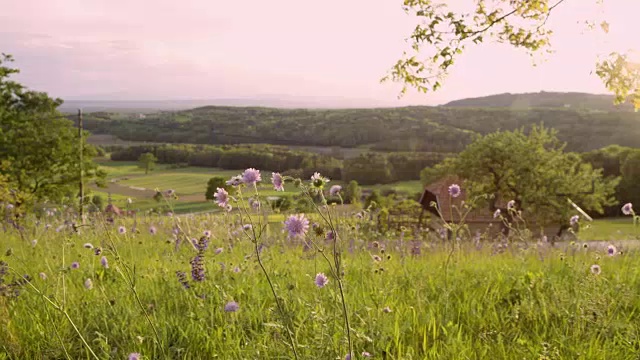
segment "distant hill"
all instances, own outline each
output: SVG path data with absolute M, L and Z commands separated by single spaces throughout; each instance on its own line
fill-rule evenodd
M 614 97 L 611 95 L 607 95 L 571 92 L 539 92 L 537 93 L 531 93 L 513 94 L 509 93 L 499 94 L 482 97 L 462 99 L 449 102 L 443 105 L 445 107 L 454 107 L 497 108 L 525 109 L 536 108 L 564 108 L 582 110 L 607 111 L 633 111 L 633 107 L 629 104 L 614 105 Z
M 640 147 L 640 113 L 621 111 L 597 111 L 558 107 L 523 108 L 503 107 L 490 107 L 420 106 L 396 108 L 354 109 L 285 109 L 250 107 L 209 106 L 188 110 L 150 114 L 145 116 L 108 113 L 87 114 L 85 118 L 85 128 L 95 134 L 109 134 L 126 141 L 169 143 L 213 144 L 237 144 L 262 143 L 283 145 L 361 148 L 384 151 L 415 151 L 449 153 L 461 151 L 477 136 L 500 130 L 510 130 L 542 123 L 546 126 L 558 130 L 560 140 L 567 142 L 567 149 L 574 151 L 589 151 L 613 144 L 632 147 Z

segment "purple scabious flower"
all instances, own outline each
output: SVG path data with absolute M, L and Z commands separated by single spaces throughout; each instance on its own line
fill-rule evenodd
M 274 173 L 276 172 L 272 173 L 272 180 L 271 180 L 275 190 L 278 191 L 284 191 L 284 181 L 280 173 Z
M 224 208 L 228 205 L 229 199 L 229 195 L 227 191 L 225 189 L 221 188 L 217 188 L 216 193 L 213 195 L 216 200 L 217 205 L 223 208 Z
M 318 273 L 316 276 L 314 281 L 316 286 L 319 288 L 323 288 L 329 281 L 329 280 L 324 273 Z
M 631 203 L 627 203 L 622 207 L 622 211 L 624 215 L 633 215 L 634 211 L 633 212 L 632 204 Z
M 223 252 L 225 250 L 221 247 L 219 248 L 218 248 L 214 251 L 215 255 L 217 255 Z
M 243 182 L 243 177 L 240 175 L 236 175 L 238 176 L 233 176 L 231 179 L 226 182 L 227 185 L 232 186 L 238 186 L 242 184 Z
M 244 224 L 242 228 L 244 229 L 242 230 L 249 231 L 252 229 L 252 225 L 250 224 Z
M 224 311 L 227 312 L 237 312 L 239 309 L 239 305 L 238 303 L 234 301 L 229 301 L 231 302 L 226 303 L 224 307 Z
M 309 229 L 309 222 L 303 214 L 296 215 L 291 215 L 284 223 L 285 228 L 290 238 L 301 237 L 305 236 Z
M 151 235 L 155 235 L 157 232 L 157 228 L 154 226 L 150 226 L 149 231 L 149 232 Z
M 332 185 L 329 191 L 330 196 L 337 196 L 340 192 L 342 189 L 343 188 L 339 185 Z
M 126 228 L 124 226 L 120 226 L 118 229 L 118 232 L 121 234 L 125 234 L 126 232 Z
M 572 227 L 578 224 L 579 220 L 579 216 L 577 215 L 575 215 L 570 218 L 570 224 Z
M 607 254 L 610 256 L 615 256 L 617 253 L 617 248 L 613 245 L 609 245 L 607 248 Z
M 261 178 L 260 171 L 255 169 L 256 168 L 247 168 L 242 175 L 242 180 L 244 184 L 249 185 L 255 185 L 256 183 L 261 181 Z
M 77 262 L 73 262 L 71 265 L 71 269 L 79 269 L 80 267 L 80 263 L 76 261 Z
M 128 356 L 128 360 L 140 360 L 141 358 L 141 354 L 139 353 L 130 353 Z
M 190 287 L 187 278 L 186 273 L 181 271 L 176 271 L 176 275 L 180 283 L 185 289 L 189 289 Z
M 195 256 L 190 262 L 192 268 L 191 272 L 191 276 L 194 281 L 200 282 L 204 280 L 205 276 L 204 261 L 203 257 L 199 254 L 200 255 Z
M 203 233 L 204 236 L 208 238 L 210 238 L 212 233 L 210 232 L 212 231 L 207 230 L 206 229 Z
M 515 205 L 515 200 L 510 200 L 507 204 L 507 209 L 510 210 L 514 209 Z
M 258 199 L 256 199 L 252 198 L 248 200 L 250 206 L 255 210 L 259 210 L 260 208 L 260 203 Z
M 93 284 L 91 279 L 89 278 L 87 278 L 84 283 L 84 287 L 88 290 L 91 290 L 93 288 Z
M 109 268 L 108 259 L 107 260 L 106 256 L 102 256 L 101 260 L 100 261 L 100 262 L 103 267 L 103 268 L 107 269 Z
M 451 197 L 456 198 L 461 195 L 461 189 L 459 185 L 457 184 L 453 184 L 448 187 L 448 192 Z
M 590 268 L 592 274 L 599 275 L 601 272 L 601 267 L 598 265 L 592 265 Z
M 329 230 L 326 234 L 326 239 L 327 241 L 331 241 L 335 240 L 335 232 L 334 234 L 333 230 Z
M 502 210 L 498 209 L 494 212 L 493 217 L 494 219 L 500 217 L 501 213 L 501 211 Z

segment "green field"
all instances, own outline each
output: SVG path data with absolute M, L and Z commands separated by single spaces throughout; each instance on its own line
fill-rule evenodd
M 157 165 L 155 170 L 146 175 L 136 162 L 124 162 L 103 160 L 99 162 L 101 168 L 108 173 L 109 189 L 92 188 L 92 193 L 102 195 L 105 199 L 110 192 L 113 201 L 117 206 L 125 207 L 128 197 L 134 201 L 131 207 L 138 210 L 145 210 L 158 205 L 152 198 L 155 189 L 165 190 L 172 189 L 176 191 L 178 198 L 174 203 L 176 213 L 186 213 L 218 210 L 216 206 L 209 202 L 205 201 L 204 195 L 208 180 L 214 176 L 221 176 L 227 178 L 237 175 L 242 171 L 195 167 L 173 168 L 168 165 Z M 365 186 L 364 188 L 383 190 L 390 189 L 411 194 L 422 191 L 420 180 L 399 182 L 385 185 Z M 284 193 L 275 191 L 270 184 L 271 171 L 262 171 L 263 183 L 259 186 L 260 196 L 278 196 L 295 193 L 297 189 L 291 184 L 286 184 Z M 329 184 L 347 185 L 340 181 L 334 181 Z
M 490 241 L 474 244 L 465 239 L 455 247 L 425 237 L 411 238 L 370 232 L 366 221 L 344 214 L 331 216 L 338 229 L 343 286 L 350 331 L 346 333 L 338 281 L 331 271 L 333 246 L 311 230 L 304 240 L 288 240 L 280 224 L 286 215 L 251 213 L 255 230 L 265 214 L 273 224 L 258 242 L 267 245 L 259 254 L 286 315 L 281 312 L 257 258 L 250 234 L 238 230 L 249 220 L 241 211 L 226 215 L 202 215 L 191 217 L 146 216 L 135 221 L 120 218 L 112 225 L 90 220 L 78 235 L 67 229 L 54 231 L 65 219 L 49 218 L 50 229 L 29 222 L 26 242 L 14 228 L 4 233 L 0 251 L 2 287 L 0 293 L 0 359 L 125 359 L 131 353 L 140 353 L 143 359 L 293 359 L 286 330 L 289 326 L 299 359 L 345 359 L 351 341 L 356 359 L 365 351 L 374 359 L 629 359 L 637 357 L 640 316 L 640 301 L 636 295 L 640 284 L 640 258 L 634 248 L 618 245 L 623 254 L 608 257 L 604 249 L 577 244 L 554 248 L 536 243 L 501 245 Z M 202 281 L 195 281 L 190 275 L 192 259 L 199 253 L 185 240 L 200 237 L 206 229 L 213 232 L 208 249 L 200 253 L 205 274 Z M 607 231 L 630 224 L 629 218 L 614 222 L 597 221 L 593 229 Z M 313 241 L 330 256 L 325 260 L 321 252 L 303 249 L 304 241 Z M 330 282 L 321 289 L 313 283 L 317 273 L 325 273 Z M 27 273 L 33 280 L 20 286 L 10 283 Z M 175 272 L 183 270 L 189 288 L 184 288 Z M 224 311 L 230 301 L 238 302 L 238 312 Z M 599 276 L 589 270 L 594 263 L 602 267 Z M 180 225 L 179 245 L 171 229 Z M 102 248 L 98 256 L 85 243 Z M 158 230 L 154 236 L 147 230 L 153 226 Z M 100 265 L 104 255 L 110 267 Z M 71 267 L 73 262 L 79 262 L 78 270 Z M 120 235 L 120 225 L 128 230 Z M 322 224 L 321 217 L 311 215 Z

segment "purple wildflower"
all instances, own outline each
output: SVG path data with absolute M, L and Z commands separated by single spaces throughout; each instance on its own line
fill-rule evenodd
M 337 196 L 340 192 L 342 189 L 343 188 L 339 185 L 332 185 L 329 192 L 330 196 Z
M 507 204 L 507 209 L 510 210 L 514 209 L 515 205 L 515 200 L 510 200 Z
M 247 224 L 243 225 L 243 230 L 248 231 L 250 231 L 252 229 L 252 225 L 250 224 Z
M 329 281 L 329 280 L 324 273 L 318 273 L 315 278 L 315 285 L 319 288 L 323 288 Z
M 219 248 L 218 248 L 214 251 L 215 255 L 218 255 L 224 251 L 225 250 L 221 247 Z
M 71 265 L 71 269 L 79 269 L 80 267 L 80 266 L 79 262 L 73 262 Z
M 349 353 L 345 356 L 345 360 L 352 360 L 352 358 L 351 353 Z
M 622 211 L 624 215 L 633 215 L 634 211 L 633 212 L 632 204 L 631 203 L 627 203 L 622 207 Z
M 166 193 L 168 196 L 172 196 L 175 195 L 175 191 L 172 189 L 170 189 L 166 191 Z
M 498 209 L 494 212 L 493 217 L 494 219 L 500 217 L 501 213 L 501 211 L 502 210 Z
M 457 184 L 453 184 L 448 187 L 448 192 L 451 197 L 456 198 L 461 194 L 461 189 L 459 185 Z
M 596 275 L 599 275 L 601 272 L 601 267 L 598 265 L 592 265 L 590 268 L 591 272 Z
M 89 278 L 87 278 L 84 283 L 84 287 L 88 290 L 91 290 L 93 288 L 93 284 L 91 279 Z
M 229 203 L 225 208 L 225 209 L 227 212 L 231 212 L 232 211 L 232 207 Z
M 194 244 L 196 248 L 199 252 L 203 252 L 207 250 L 209 245 L 209 237 L 208 239 L 205 235 L 198 240 L 196 240 L 195 239 Z
M 130 353 L 128 356 L 128 360 L 140 360 L 141 358 L 141 354 L 139 353 Z
M 106 256 L 102 256 L 101 260 L 100 261 L 100 262 L 103 267 L 103 268 L 108 269 L 109 267 L 108 262 L 108 258 L 107 260 Z
M 256 183 L 261 181 L 261 178 L 260 171 L 255 169 L 256 168 L 247 168 L 242 175 L 242 180 L 244 184 L 251 185 L 255 185 Z
M 233 177 L 225 183 L 228 185 L 231 186 L 238 186 L 242 184 L 243 183 L 243 179 L 242 176 L 238 175 Z
M 326 239 L 327 241 L 331 241 L 335 240 L 335 235 L 333 231 L 331 230 L 329 230 L 326 234 Z
M 204 280 L 205 276 L 204 261 L 203 257 L 200 255 L 196 255 L 190 262 L 192 268 L 191 273 L 192 279 L 199 282 Z
M 206 229 L 203 233 L 204 236 L 208 238 L 210 238 L 212 233 L 210 232 L 212 231 L 207 230 Z
M 570 224 L 572 227 L 578 224 L 579 220 L 579 216 L 577 215 L 575 215 L 570 218 Z
M 155 226 L 151 226 L 149 229 L 149 233 L 152 235 L 155 235 L 157 232 L 157 228 Z
M 125 234 L 126 232 L 126 228 L 124 226 L 120 226 L 118 229 L 118 232 L 121 234 Z
M 260 206 L 260 203 L 258 199 L 251 198 L 250 200 L 249 198 L 249 205 L 255 210 L 259 210 Z
M 363 353 L 362 351 L 362 357 L 369 358 L 371 357 L 371 354 L 368 352 L 364 351 Z
M 379 262 L 382 261 L 381 257 L 377 255 L 373 255 L 372 258 L 375 262 Z
M 238 303 L 234 301 L 229 301 L 231 302 L 226 303 L 224 307 L 224 311 L 227 312 L 237 312 L 239 309 L 239 305 Z
M 216 200 L 217 205 L 223 208 L 224 208 L 228 205 L 229 199 L 229 195 L 227 191 L 225 189 L 221 188 L 217 188 L 216 193 L 213 195 Z
M 287 231 L 290 238 L 301 237 L 305 236 L 309 229 L 309 222 L 303 214 L 299 214 L 297 215 L 291 215 L 284 223 L 285 228 Z
M 176 271 L 176 275 L 180 283 L 185 289 L 189 289 L 190 287 L 188 282 L 187 279 L 186 273 L 181 271 Z
M 276 172 L 272 173 L 272 180 L 271 180 L 275 190 L 278 191 L 284 191 L 284 181 L 280 173 L 274 173 Z
M 610 256 L 615 256 L 617 253 L 617 248 L 613 245 L 609 245 L 607 248 L 607 254 Z
M 240 267 L 238 267 L 236 266 L 233 271 L 235 273 L 240 273 L 241 271 Z

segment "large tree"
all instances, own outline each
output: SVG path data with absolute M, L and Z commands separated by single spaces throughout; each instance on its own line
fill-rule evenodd
M 476 46 L 488 41 L 505 43 L 533 54 L 550 48 L 552 32 L 546 23 L 556 7 L 561 6 L 567 0 L 474 0 L 456 1 L 455 6 L 469 6 L 469 12 L 453 11 L 447 3 L 452 2 L 441 0 L 404 0 L 403 7 L 408 14 L 413 15 L 418 23 L 410 37 L 411 51 L 404 53 L 402 58 L 393 66 L 385 80 L 390 78 L 404 84 L 402 94 L 410 86 L 422 92 L 435 91 L 441 86 L 444 77 L 460 55 L 470 46 Z M 629 100 L 636 108 L 640 110 L 640 64 L 631 61 L 628 53 L 612 52 L 596 63 L 595 72 L 604 82 L 607 88 L 615 94 L 617 104 Z M 604 19 L 585 19 L 589 28 L 594 29 L 598 28 L 608 34 L 610 24 Z M 594 3 L 602 4 L 603 0 L 589 0 Z M 569 0 L 583 3 L 588 0 Z M 634 39 L 633 35 L 628 39 Z
M 29 90 L 21 84 L 10 79 L 11 75 L 18 73 L 18 70 L 7 66 L 13 59 L 10 55 L 0 54 L 0 160 L 8 165 L 0 167 L 0 174 L 6 177 L 12 190 L 21 194 L 22 200 L 16 206 L 41 200 L 59 201 L 66 197 L 77 197 L 79 188 L 81 164 L 83 171 L 82 177 L 85 182 L 95 180 L 103 175 L 92 160 L 96 153 L 95 148 L 79 140 L 78 129 L 74 127 L 73 122 L 63 116 L 56 108 L 62 104 L 62 100 L 49 97 L 46 93 Z M 82 151 L 82 165 L 80 159 L 80 151 Z
M 527 218 L 538 220 L 541 224 L 555 222 L 566 223 L 575 211 L 566 199 L 570 199 L 586 210 L 601 213 L 604 207 L 615 203 L 613 196 L 619 178 L 603 178 L 601 169 L 594 169 L 590 164 L 584 163 L 578 154 L 564 152 L 564 145 L 557 138 L 554 132 L 541 126 L 532 128 L 528 134 L 522 130 L 491 133 L 475 141 L 456 157 L 450 158 L 433 168 L 424 170 L 422 174 L 423 181 L 428 182 L 447 174 L 455 174 L 464 180 L 464 188 L 471 198 L 490 195 L 489 199 L 480 202 L 479 206 L 487 206 L 492 212 L 510 200 L 514 200 L 517 209 L 522 210 Z
M 139 167 L 145 170 L 145 174 L 147 174 L 155 168 L 155 165 L 158 160 L 154 155 L 153 153 L 147 152 L 142 154 L 141 154 L 138 159 L 139 163 Z

